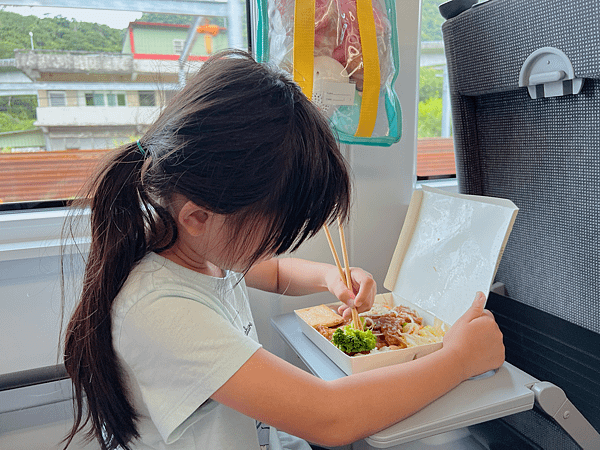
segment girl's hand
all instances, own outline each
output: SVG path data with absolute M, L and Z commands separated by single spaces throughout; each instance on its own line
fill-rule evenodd
M 444 336 L 443 343 L 443 349 L 454 353 L 458 363 L 462 367 L 464 380 L 501 366 L 505 357 L 505 351 L 502 338 L 502 334 L 491 312 L 484 309 L 485 297 L 482 292 L 478 292 L 472 306 L 455 323 Z
M 353 291 L 349 290 L 341 279 L 339 272 L 335 266 L 326 274 L 326 282 L 328 290 L 338 298 L 345 305 L 339 306 L 338 313 L 346 318 L 351 318 L 351 308 L 356 307 L 359 312 L 368 311 L 372 306 L 377 291 L 376 283 L 371 274 L 359 268 L 350 268 Z

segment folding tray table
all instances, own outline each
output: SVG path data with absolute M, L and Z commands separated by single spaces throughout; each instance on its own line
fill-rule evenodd
M 540 381 L 512 365 L 506 362 L 495 372 L 490 372 L 464 382 L 451 391 L 408 418 L 365 439 L 366 444 L 375 448 L 392 448 L 403 444 L 531 409 L 536 404 L 547 413 L 556 418 L 560 425 L 585 449 L 600 449 L 600 437 L 586 420 L 568 400 L 560 389 L 550 383 Z M 302 333 L 294 312 L 274 317 L 271 322 L 277 332 L 299 357 L 313 374 L 324 380 L 332 380 L 347 376 L 315 344 Z M 570 422 L 560 423 L 567 411 Z

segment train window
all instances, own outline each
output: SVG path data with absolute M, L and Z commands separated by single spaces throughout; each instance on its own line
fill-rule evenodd
M 4 37 L 0 51 L 0 210 L 14 210 L 63 204 L 76 197 L 100 157 L 118 145 L 138 139 L 167 102 L 181 86 L 186 75 L 191 75 L 211 53 L 230 47 L 248 49 L 248 29 L 245 0 L 237 0 L 234 6 L 226 2 L 180 2 L 179 15 L 170 14 L 169 2 L 149 0 L 135 1 L 135 7 L 145 11 L 122 11 L 127 2 L 107 0 L 103 3 L 109 10 L 51 7 L 52 1 L 44 2 L 45 7 L 30 5 L 0 7 L 0 34 Z M 205 32 L 206 24 L 211 25 L 210 37 Z
M 456 176 L 452 136 L 451 115 L 446 62 L 441 30 L 441 26 L 444 20 L 437 7 L 445 0 L 422 0 L 420 66 L 418 116 L 417 165 L 417 178 L 421 180 L 441 178 L 448 178 Z

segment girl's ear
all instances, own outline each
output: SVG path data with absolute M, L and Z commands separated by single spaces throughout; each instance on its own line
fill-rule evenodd
M 178 217 L 179 224 L 186 230 L 189 235 L 197 237 L 205 230 L 205 226 L 210 216 L 210 212 L 198 206 L 191 201 L 187 201 L 182 207 L 179 212 Z

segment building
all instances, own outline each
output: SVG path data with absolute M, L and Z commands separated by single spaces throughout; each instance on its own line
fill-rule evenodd
M 185 25 L 131 22 L 125 34 L 122 53 L 96 53 L 72 51 L 38 50 L 15 50 L 14 67 L 27 76 L 31 83 L 29 91 L 34 90 L 38 97 L 37 120 L 35 124 L 43 133 L 46 150 L 105 149 L 133 140 L 140 136 L 159 114 L 162 105 L 183 85 L 188 74 L 197 69 L 210 53 L 226 48 L 228 44 L 228 36 L 225 29 L 209 23 L 199 17 L 194 25 Z

